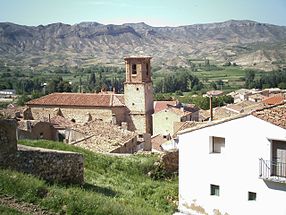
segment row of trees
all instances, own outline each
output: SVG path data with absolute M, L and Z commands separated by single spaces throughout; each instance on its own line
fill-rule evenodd
M 169 74 L 164 77 L 160 80 L 156 82 L 154 87 L 155 93 L 167 93 L 179 91 L 185 92 L 190 91 L 197 91 L 202 89 L 203 85 L 197 77 L 188 72 L 180 72 L 176 74 Z
M 286 68 L 279 70 L 276 71 L 263 74 L 259 77 L 256 77 L 256 72 L 253 70 L 249 70 L 246 72 L 245 79 L 245 84 L 246 88 L 256 88 L 260 89 L 269 88 L 278 87 L 282 89 L 286 89 Z

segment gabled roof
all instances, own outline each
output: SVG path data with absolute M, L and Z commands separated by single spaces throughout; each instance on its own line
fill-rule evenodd
M 32 100 L 26 103 L 29 107 L 29 105 L 42 106 L 65 106 L 86 107 L 112 107 L 125 106 L 124 103 L 124 95 L 120 94 L 107 94 L 85 93 L 53 93 L 46 96 L 41 97 L 37 99 Z
M 177 106 L 178 104 L 178 102 L 176 101 L 154 101 L 154 113 L 158 112 L 165 109 L 170 106 Z
M 230 104 L 224 107 L 226 109 L 232 111 L 236 113 L 249 113 L 255 110 L 263 108 L 265 105 L 263 103 L 250 101 L 244 101 L 234 104 Z
M 163 152 L 163 150 L 161 146 L 164 143 L 170 140 L 166 139 L 168 138 L 163 138 L 165 137 L 161 134 L 159 134 L 157 135 L 152 137 L 151 139 L 152 149 L 157 151 L 159 152 Z
M 256 117 L 266 121 L 283 128 L 286 129 L 286 103 L 285 103 L 281 105 L 278 105 L 262 109 L 257 111 L 252 114 L 253 115 Z
M 285 99 L 284 96 L 274 96 L 270 97 L 261 101 L 265 104 L 271 105 L 274 105 L 282 103 Z
M 266 107 L 247 114 L 240 114 L 227 118 L 221 120 L 213 121 L 203 124 L 197 126 L 192 128 L 186 129 L 182 131 L 178 132 L 178 134 L 182 134 L 187 133 L 204 128 L 220 124 L 237 119 L 251 115 L 266 121 L 270 123 L 278 126 L 282 128 L 286 129 L 286 103 L 284 102 L 283 104 Z

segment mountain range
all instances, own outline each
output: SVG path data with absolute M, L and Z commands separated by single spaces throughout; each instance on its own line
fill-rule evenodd
M 286 27 L 246 20 L 231 20 L 225 22 L 217 23 L 189 25 L 176 27 L 153 27 L 143 23 L 128 23 L 120 25 L 106 25 L 95 22 L 83 22 L 75 25 L 71 25 L 60 23 L 55 23 L 47 25 L 31 26 L 27 26 L 10 23 L 0 23 L 0 59 L 5 62 L 12 65 L 23 65 L 35 67 L 53 65 L 82 66 L 94 64 L 117 65 L 123 64 L 123 58 L 127 56 L 138 55 L 147 55 L 153 57 L 153 65 L 162 66 L 190 66 L 190 60 L 203 59 L 208 59 L 212 62 L 223 64 L 227 62 L 233 62 L 244 67 L 253 67 L 268 70 L 286 65 Z

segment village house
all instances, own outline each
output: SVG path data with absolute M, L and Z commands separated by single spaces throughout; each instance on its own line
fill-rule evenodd
M 186 111 L 182 108 L 172 107 L 173 106 L 168 106 L 167 108 L 160 111 L 152 115 L 153 123 L 153 135 L 161 134 L 165 135 L 170 134 L 168 135 L 173 135 L 174 131 L 174 124 L 175 122 L 179 122 L 190 121 L 192 113 L 188 111 Z
M 140 134 L 148 133 L 152 133 L 152 115 L 154 111 L 153 106 L 153 91 L 151 77 L 151 67 L 150 63 L 151 57 L 130 57 L 125 58 L 126 72 L 126 80 L 124 84 L 124 94 L 106 93 L 55 93 L 36 99 L 30 101 L 26 103 L 31 109 L 34 119 L 49 118 L 59 114 L 68 119 L 78 123 L 84 123 L 93 120 L 102 120 L 102 121 L 118 125 L 122 125 L 122 123 L 127 123 L 128 130 L 135 131 Z
M 179 211 L 186 214 L 229 214 L 234 215 L 249 214 L 270 215 L 268 214 L 282 215 L 286 214 L 286 140 L 286 103 L 269 107 L 254 112 L 250 114 L 245 114 L 218 121 L 215 121 L 179 132 L 179 149 L 180 153 L 179 162 Z

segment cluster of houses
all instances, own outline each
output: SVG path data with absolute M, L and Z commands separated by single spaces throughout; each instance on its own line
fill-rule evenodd
M 208 110 L 202 110 L 191 104 L 183 104 L 177 101 L 153 101 L 151 74 L 150 57 L 130 57 L 125 59 L 126 71 L 126 81 L 124 85 L 124 94 L 118 94 L 114 92 L 88 93 L 54 93 L 28 102 L 24 108 L 11 107 L 3 111 L 5 115 L 9 115 L 18 120 L 18 139 L 45 139 L 61 141 L 88 149 L 93 151 L 105 153 L 133 153 L 143 150 L 157 152 L 179 150 L 179 212 L 187 214 L 286 214 L 286 208 L 284 204 L 286 197 L 286 92 L 279 89 L 254 90 L 243 89 L 230 93 L 234 99 L 234 103 Z

